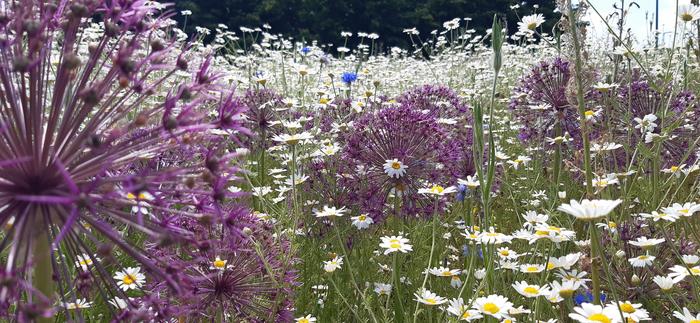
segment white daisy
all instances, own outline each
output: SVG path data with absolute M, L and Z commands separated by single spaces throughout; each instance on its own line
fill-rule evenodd
M 129 267 L 124 269 L 124 271 L 118 271 L 113 278 L 117 280 L 117 284 L 122 290 L 126 291 L 132 289 L 136 289 L 142 286 L 145 282 L 145 275 L 140 272 L 140 267 Z
M 570 204 L 562 204 L 556 209 L 558 210 L 571 215 L 581 220 L 588 221 L 598 219 L 606 216 L 623 201 L 621 200 L 591 200 L 585 199 L 580 202 L 571 199 Z
M 385 172 L 389 177 L 394 178 L 400 178 L 404 176 L 408 167 L 408 166 L 403 163 L 395 158 L 390 160 L 386 160 L 383 166 Z

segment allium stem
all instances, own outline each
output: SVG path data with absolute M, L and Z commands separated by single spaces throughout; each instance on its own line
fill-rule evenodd
M 52 279 L 53 272 L 51 252 L 50 242 L 48 234 L 48 229 L 44 230 L 40 229 L 40 233 L 34 238 L 33 255 L 34 261 L 33 286 L 47 298 L 51 304 L 53 302 L 54 286 L 53 277 Z M 54 322 L 54 318 L 49 318 L 39 317 L 36 322 L 43 323 L 47 323 Z M 46 226 L 42 224 L 37 224 L 37 228 L 45 228 Z
M 598 268 L 600 259 L 596 258 L 600 255 L 598 248 L 599 246 L 597 233 L 595 223 L 590 221 L 589 225 L 590 237 L 591 256 L 590 254 L 591 262 L 591 275 L 593 287 L 594 303 L 596 304 L 600 304 L 600 283 L 599 272 Z
M 395 252 L 393 257 L 392 270 L 392 281 L 394 285 L 395 285 L 391 294 L 393 296 L 395 305 L 394 308 L 394 320 L 400 323 L 404 322 L 404 313 L 405 313 L 400 291 L 400 279 L 398 273 L 398 262 L 397 258 L 399 253 Z
M 578 29 L 576 15 L 574 12 L 571 0 L 567 0 L 568 14 L 570 22 L 571 35 L 574 49 L 575 59 L 575 78 L 577 90 L 577 101 L 580 118 L 581 135 L 583 141 L 584 165 L 586 181 L 586 193 L 590 199 L 593 195 L 593 191 L 592 182 L 593 176 L 591 164 L 590 145 L 590 141 L 588 135 L 588 126 L 585 114 L 585 104 L 583 83 L 582 76 L 582 60 L 579 40 L 578 35 Z

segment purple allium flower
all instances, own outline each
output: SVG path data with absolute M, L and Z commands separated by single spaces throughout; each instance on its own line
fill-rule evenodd
M 698 118 L 700 118 L 700 106 L 696 101 L 696 96 L 691 92 L 685 91 L 675 94 L 668 90 L 661 92 L 652 87 L 648 81 L 642 80 L 636 80 L 618 87 L 616 101 L 611 106 L 609 115 L 610 121 L 615 132 L 613 135 L 622 143 L 626 143 L 634 149 L 638 144 L 647 142 L 647 133 L 661 136 L 662 148 L 660 152 L 664 166 L 675 166 L 694 163 L 697 156 L 689 151 L 700 135 L 700 127 L 698 127 Z M 653 115 L 655 119 L 652 126 L 641 125 L 640 122 Z
M 448 131 L 451 138 L 459 138 L 459 140 L 455 140 L 450 143 L 457 152 L 461 154 L 458 172 L 454 176 L 463 177 L 475 174 L 475 168 L 472 155 L 473 125 L 471 107 L 451 89 L 449 87 L 438 85 L 425 85 L 403 93 L 396 99 L 400 104 L 432 115 L 444 129 Z
M 252 136 L 248 139 L 251 141 L 248 147 L 254 150 L 259 149 L 265 150 L 270 146 L 270 138 L 280 133 L 279 128 L 273 127 L 275 123 L 289 118 L 288 107 L 280 96 L 270 89 L 252 89 L 247 91 L 241 99 L 242 103 L 246 108 L 247 128 L 251 130 Z
M 574 143 L 580 145 L 581 139 L 579 133 L 579 113 L 576 107 L 569 105 L 566 94 L 567 85 L 571 77 L 570 63 L 558 57 L 552 61 L 542 61 L 527 74 L 521 78 L 518 84 L 514 89 L 509 106 L 521 126 L 519 138 L 524 141 L 530 143 L 541 144 L 546 137 L 555 138 L 556 128 L 560 129 L 559 135 L 563 135 L 568 132 L 574 139 Z
M 158 294 L 164 303 L 179 304 L 180 318 L 198 319 L 220 313 L 232 321 L 257 321 L 291 322 L 293 292 L 292 288 L 296 285 L 296 273 L 293 269 L 297 259 L 289 253 L 289 245 L 287 241 L 273 237 L 274 230 L 271 224 L 260 220 L 246 209 L 234 206 L 225 213 L 223 217 L 211 219 L 219 229 L 210 231 L 211 226 L 186 218 L 182 218 L 182 225 L 191 229 L 197 236 L 198 246 L 189 253 L 195 257 L 184 257 L 182 252 L 175 252 L 170 248 L 163 249 L 155 246 L 154 253 L 169 260 L 168 265 L 182 283 L 183 292 L 178 294 L 171 293 L 162 282 L 152 283 L 153 290 L 165 292 Z
M 433 214 L 433 200 L 418 194 L 417 190 L 431 184 L 450 185 L 459 170 L 459 158 L 461 153 L 455 147 L 446 130 L 430 115 L 406 105 L 397 107 L 388 107 L 373 113 L 369 113 L 357 119 L 352 130 L 345 137 L 346 146 L 343 153 L 345 164 L 340 170 L 341 174 L 340 184 L 350 188 L 350 201 L 356 201 L 356 207 L 376 219 L 385 216 L 382 211 L 386 203 L 395 204 L 388 196 L 393 193 L 401 202 L 397 212 L 404 217 Z
M 217 212 L 217 203 L 227 197 L 218 190 L 232 175 L 221 137 L 213 133 L 243 131 L 237 121 L 241 110 L 224 102 L 215 118 L 208 118 L 202 105 L 215 105 L 219 96 L 211 94 L 222 89 L 217 83 L 219 76 L 209 70 L 209 60 L 202 61 L 198 69 L 190 70 L 190 53 L 168 38 L 164 16 L 157 17 L 155 5 L 147 1 L 60 1 L 53 6 L 40 1 L 22 0 L 2 7 L 0 26 L 2 61 L 0 65 L 0 126 L 0 225 L 9 229 L 0 244 L 0 253 L 6 256 L 3 266 L 4 274 L 11 273 L 26 284 L 0 286 L 0 305 L 14 307 L 20 317 L 46 312 L 46 308 L 31 309 L 44 297 L 49 307 L 58 302 L 72 302 L 89 292 L 84 284 L 91 280 L 101 294 L 127 298 L 110 276 L 122 268 L 114 253 L 116 248 L 130 262 L 139 263 L 150 280 L 159 280 L 177 291 L 179 285 L 171 273 L 162 270 L 161 261 L 124 236 L 123 232 L 154 243 L 189 242 L 193 236 L 170 222 L 173 215 L 202 217 L 189 211 L 205 200 L 212 206 L 204 211 Z M 163 167 L 133 167 L 142 161 L 183 147 L 201 152 L 188 158 L 188 164 Z M 77 275 L 75 263 L 80 257 L 89 258 L 92 265 L 86 269 L 89 275 Z M 90 18 L 100 19 L 104 26 L 104 34 L 87 29 Z M 80 320 L 80 313 L 64 311 L 65 317 Z M 88 33 L 95 41 L 88 45 L 81 43 Z M 33 304 L 20 304 L 36 294 Z M 193 78 L 182 77 L 190 72 Z

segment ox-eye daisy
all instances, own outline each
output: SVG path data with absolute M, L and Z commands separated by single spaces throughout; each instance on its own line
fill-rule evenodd
M 126 291 L 132 289 L 136 289 L 142 286 L 145 282 L 145 275 L 140 272 L 140 267 L 129 267 L 121 271 L 117 272 L 113 278 L 117 280 L 117 284 L 122 290 Z

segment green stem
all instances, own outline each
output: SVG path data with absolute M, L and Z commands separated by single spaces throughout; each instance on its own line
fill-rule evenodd
M 600 259 L 596 258 L 599 256 L 597 230 L 596 232 L 595 223 L 591 221 L 587 224 L 589 224 L 591 252 L 591 275 L 593 287 L 594 301 L 595 304 L 600 304 L 600 281 L 598 268 Z
M 583 140 L 584 166 L 586 178 L 586 192 L 588 197 L 591 198 L 593 194 L 592 182 L 593 176 L 591 165 L 590 146 L 590 141 L 588 137 L 588 126 L 585 114 L 585 108 L 584 89 L 582 75 L 582 65 L 581 48 L 578 37 L 578 29 L 576 15 L 573 10 L 571 0 L 567 0 L 568 12 L 570 19 L 571 35 L 573 43 L 575 58 L 575 76 L 577 91 L 577 101 L 580 118 L 581 135 Z
M 50 304 L 53 303 L 54 287 L 53 277 L 53 272 L 50 241 L 48 233 L 48 229 L 42 230 L 40 234 L 34 238 L 33 256 L 35 263 L 34 262 L 33 284 L 36 289 L 49 299 Z M 39 317 L 36 322 L 44 323 L 55 322 L 54 318 L 49 318 Z

